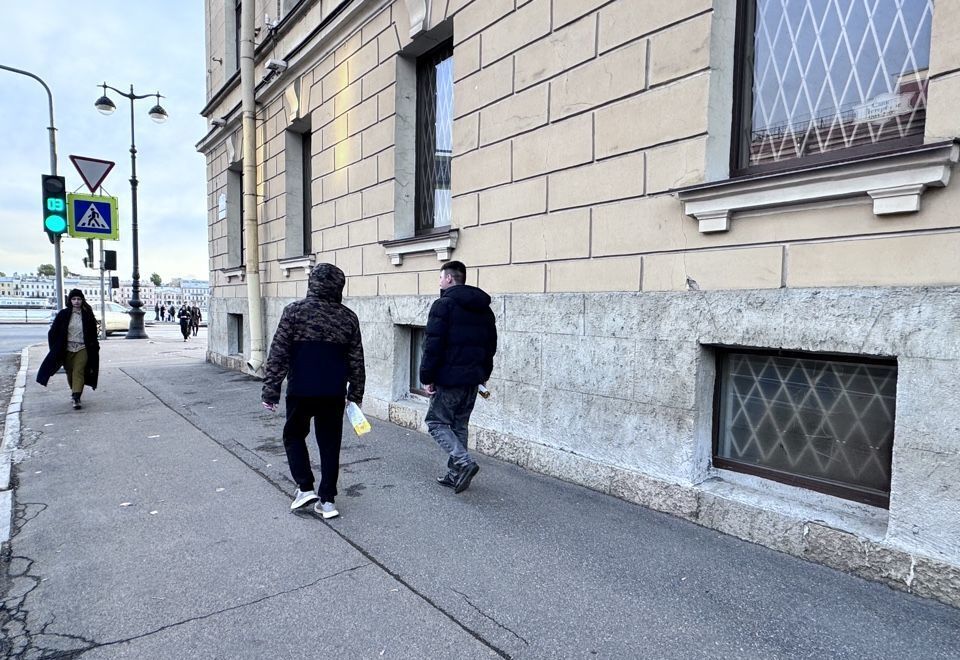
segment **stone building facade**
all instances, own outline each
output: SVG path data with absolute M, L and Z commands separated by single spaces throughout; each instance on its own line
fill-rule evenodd
M 478 403 L 471 439 L 479 451 L 762 544 L 960 605 L 960 361 L 960 183 L 949 181 L 958 157 L 960 82 L 960 3 L 919 0 L 891 3 L 871 15 L 827 2 L 822 15 L 768 0 L 300 0 L 257 0 L 257 178 L 261 276 L 268 341 L 285 304 L 304 295 L 312 264 L 334 262 L 347 274 L 347 303 L 362 319 L 368 374 L 366 409 L 377 417 L 421 427 L 426 401 L 415 392 L 418 343 L 443 259 L 466 262 L 469 282 L 491 293 L 501 335 L 489 400 Z M 249 349 L 242 231 L 238 2 L 207 0 L 209 131 L 197 147 L 207 158 L 211 282 L 209 359 L 242 369 Z

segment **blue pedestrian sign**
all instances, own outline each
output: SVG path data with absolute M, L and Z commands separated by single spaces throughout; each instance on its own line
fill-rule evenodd
M 71 237 L 107 240 L 119 240 L 117 209 L 117 198 L 113 197 L 81 194 L 68 194 L 68 232 Z

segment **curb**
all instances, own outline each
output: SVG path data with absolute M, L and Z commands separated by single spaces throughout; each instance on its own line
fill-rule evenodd
M 21 351 L 21 363 L 15 381 L 13 393 L 6 412 L 3 438 L 0 444 L 0 543 L 4 543 L 10 540 L 13 516 L 13 492 L 10 481 L 14 451 L 19 447 L 21 426 L 20 416 L 25 389 L 29 355 L 29 346 Z

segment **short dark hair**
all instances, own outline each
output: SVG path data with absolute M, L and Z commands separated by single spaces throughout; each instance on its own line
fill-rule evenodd
M 441 266 L 441 272 L 449 272 L 456 284 L 464 284 L 466 279 L 466 267 L 461 261 L 448 261 Z

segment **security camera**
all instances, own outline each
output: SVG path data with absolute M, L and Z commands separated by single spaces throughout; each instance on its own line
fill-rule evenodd
M 277 59 L 268 59 L 266 63 L 265 62 L 265 67 L 270 71 L 277 73 L 283 72 L 287 69 L 288 65 L 285 60 Z
M 225 126 L 227 121 L 223 118 L 215 118 L 211 120 L 211 124 L 215 127 L 219 128 Z

